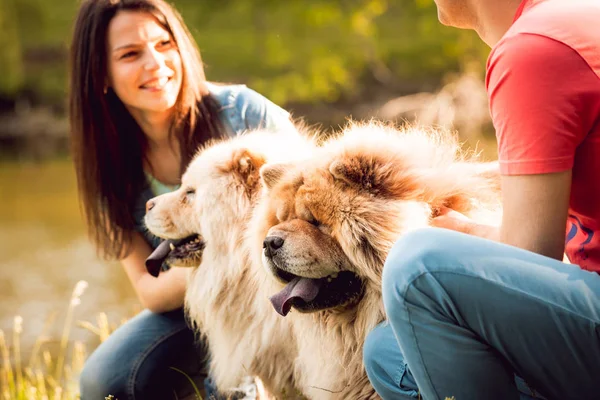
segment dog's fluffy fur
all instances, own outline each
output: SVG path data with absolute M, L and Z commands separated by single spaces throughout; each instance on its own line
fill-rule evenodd
M 471 216 L 493 208 L 497 199 L 497 176 L 487 166 L 460 154 L 454 136 L 411 128 L 402 131 L 376 124 L 354 124 L 319 148 L 305 135 L 257 132 L 210 146 L 198 153 L 183 176 L 181 190 L 154 198 L 155 205 L 146 217 L 146 225 L 156 235 L 173 240 L 200 233 L 205 243 L 201 265 L 192 271 L 185 300 L 187 313 L 197 330 L 207 338 L 211 359 L 211 372 L 220 388 L 234 387 L 246 374 L 258 376 L 272 395 L 282 399 L 298 398 L 302 395 L 312 399 L 373 399 L 378 397 L 368 380 L 362 362 L 362 346 L 367 333 L 384 318 L 380 287 L 383 263 L 393 243 L 404 233 L 427 225 L 441 207 L 450 207 Z M 294 303 L 294 313 L 284 318 L 276 313 L 267 297 L 282 290 L 291 276 L 332 279 L 331 285 L 325 283 L 319 291 L 323 304 Z M 282 239 L 281 251 L 265 254 L 266 237 Z M 336 274 L 354 281 L 351 294 L 336 286 Z
M 268 161 L 291 161 L 310 155 L 314 146 L 310 135 L 300 135 L 295 132 L 275 132 L 257 131 L 229 140 L 207 146 L 193 159 L 182 178 L 181 188 L 177 191 L 154 198 L 154 207 L 146 214 L 146 225 L 152 233 L 163 238 L 178 239 L 197 234 L 202 237 L 205 245 L 200 266 L 191 270 L 185 301 L 186 312 L 197 332 L 207 339 L 210 356 L 211 375 L 220 389 L 234 388 L 246 376 L 258 376 L 269 392 L 281 398 L 296 398 L 297 389 L 294 376 L 294 361 L 297 356 L 297 345 L 288 321 L 283 319 L 272 310 L 266 295 L 267 291 L 249 266 L 250 260 L 243 246 L 245 228 L 261 188 L 260 183 L 259 168 Z M 262 273 L 262 282 L 267 281 Z
M 291 280 L 298 277 L 313 278 L 305 282 L 321 282 L 317 297 L 312 301 L 293 300 L 293 313 L 285 317 L 292 325 L 298 348 L 298 358 L 295 363 L 299 387 L 306 396 L 316 399 L 370 399 L 378 397 L 368 380 L 362 362 L 362 346 L 369 331 L 385 318 L 381 290 L 381 278 L 384 261 L 394 242 L 405 232 L 427 226 L 442 207 L 448 207 L 480 220 L 499 221 L 499 173 L 493 164 L 480 163 L 475 156 L 461 153 L 455 136 L 448 133 L 411 127 L 401 130 L 375 123 L 350 125 L 342 134 L 328 140 L 309 161 L 292 165 L 267 164 L 261 171 L 265 193 L 253 215 L 248 240 L 254 266 L 263 264 L 273 283 L 272 295 L 280 291 Z M 279 241 L 270 251 L 262 248 L 264 238 Z

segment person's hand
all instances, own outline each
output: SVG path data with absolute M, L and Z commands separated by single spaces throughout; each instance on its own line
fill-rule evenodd
M 491 226 L 478 223 L 461 213 L 446 207 L 442 207 L 439 212 L 438 216 L 434 217 L 431 222 L 431 226 L 435 227 L 444 228 L 492 240 L 499 240 L 498 227 Z
M 440 210 L 438 215 L 432 219 L 431 224 L 434 227 L 444 228 L 470 234 L 473 230 L 477 228 L 478 224 L 463 214 L 446 207 L 442 207 Z

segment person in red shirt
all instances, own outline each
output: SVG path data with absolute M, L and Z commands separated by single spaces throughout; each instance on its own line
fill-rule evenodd
M 383 297 L 388 320 L 373 330 L 364 345 L 365 368 L 374 388 L 385 399 L 422 397 L 426 400 L 452 398 L 459 400 L 539 398 L 554 399 L 600 399 L 600 251 L 600 26 L 600 1 L 593 0 L 436 0 L 439 20 L 444 24 L 476 31 L 492 49 L 487 64 L 486 79 L 491 115 L 497 134 L 500 171 L 502 178 L 503 219 L 500 227 L 482 226 L 451 210 L 432 221 L 435 227 L 412 232 L 399 239 L 387 258 L 383 274 Z M 562 262 L 565 253 L 570 263 Z

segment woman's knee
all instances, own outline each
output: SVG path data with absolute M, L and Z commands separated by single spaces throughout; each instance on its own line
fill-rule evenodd
M 104 399 L 110 395 L 120 399 L 127 399 L 126 394 L 126 384 L 127 374 L 120 374 L 114 366 L 107 362 L 97 355 L 92 355 L 85 364 L 79 378 L 80 391 L 82 400 L 89 400 Z
M 148 399 L 154 394 L 154 372 L 161 368 L 167 369 L 163 363 L 167 362 L 178 366 L 176 358 L 189 353 L 193 348 L 194 339 L 193 332 L 187 328 L 182 313 L 171 312 L 159 315 L 143 311 L 113 332 L 89 357 L 80 376 L 80 388 L 83 400 L 103 399 L 111 394 L 116 398 L 124 400 L 134 397 Z M 150 390 L 139 396 L 137 392 L 144 389 L 150 385 Z

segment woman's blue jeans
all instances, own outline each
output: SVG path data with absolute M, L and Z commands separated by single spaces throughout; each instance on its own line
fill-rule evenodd
M 600 399 L 600 275 L 528 251 L 444 229 L 427 228 L 404 235 L 392 248 L 383 270 L 383 298 L 388 320 L 373 330 L 367 338 L 364 348 L 364 360 L 368 376 L 378 393 L 385 399 L 417 398 L 418 392 L 426 400 L 453 398 L 457 400 L 506 400 L 523 398 L 570 399 Z
M 182 370 L 191 376 L 205 376 L 206 364 L 205 350 L 194 340 L 194 334 L 187 324 L 182 309 L 161 314 L 157 314 L 144 310 L 119 328 L 93 352 L 85 364 L 80 379 L 81 400 L 104 400 L 106 396 L 112 395 L 120 400 L 159 399 L 175 399 L 174 392 L 185 385 L 187 378 L 169 367 L 174 367 Z M 215 388 L 204 387 L 209 392 Z

